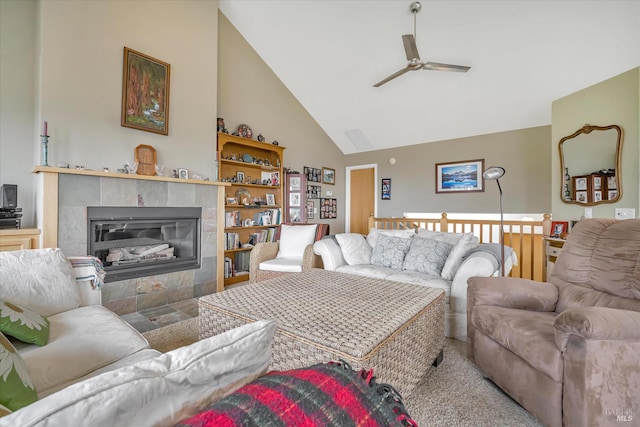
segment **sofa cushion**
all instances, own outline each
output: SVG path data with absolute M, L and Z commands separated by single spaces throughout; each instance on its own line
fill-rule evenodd
M 415 236 L 415 230 L 413 229 L 390 230 L 386 229 L 381 229 L 371 228 L 366 238 L 369 245 L 373 248 L 375 248 L 377 242 L 378 236 L 383 235 L 399 237 L 408 238 Z
M 15 348 L 7 338 L 0 331 L 0 405 L 5 406 L 8 410 L 14 411 L 31 404 L 37 400 L 37 394 L 28 370 L 24 362 Z
M 343 233 L 335 235 L 335 237 L 339 245 L 344 259 L 350 265 L 369 264 L 371 260 L 372 248 L 367 242 L 366 238 L 362 234 L 356 233 Z
M 431 239 L 419 238 L 413 238 L 410 247 L 405 257 L 403 264 L 403 270 L 410 270 L 435 276 L 440 276 L 442 269 L 453 246 L 451 244 Z
M 383 279 L 392 274 L 396 273 L 398 271 L 391 268 L 370 264 L 363 264 L 361 265 L 344 265 L 337 267 L 335 271 L 343 273 L 352 274 L 376 278 Z
M 273 321 L 258 321 L 197 342 L 151 359 L 79 382 L 34 403 L 27 409 L 15 412 L 1 420 L 9 425 L 28 427 L 37 425 L 74 426 L 82 420 L 82 425 L 93 426 L 131 426 L 172 425 L 196 413 L 210 403 L 228 394 L 267 371 L 271 356 L 271 343 L 277 324 Z
M 49 335 L 49 323 L 47 319 L 28 309 L 9 302 L 6 302 L 0 299 L 0 331 L 24 342 L 36 344 L 41 346 L 47 343 Z
M 388 280 L 424 286 L 441 289 L 445 291 L 445 304 L 448 304 L 451 290 L 451 282 L 441 278 L 441 277 L 404 269 L 403 271 L 396 271 L 392 274 L 387 275 L 384 279 Z
M 49 343 L 44 346 L 28 345 L 18 348 L 31 374 L 39 397 L 48 396 L 59 384 L 66 384 L 94 370 L 148 347 L 148 343 L 142 335 L 117 315 L 102 306 L 86 306 L 57 314 L 48 318 L 50 325 Z
M 0 286 L 0 298 L 29 309 L 45 317 L 75 308 L 80 305 L 80 296 L 75 281 L 73 269 L 61 250 L 56 248 L 25 250 L 7 252 L 0 252 L 0 275 L 2 279 L 2 286 Z
M 218 401 L 202 412 L 179 424 L 182 427 L 205 427 L 253 425 L 272 426 L 284 425 L 293 426 L 371 426 L 400 426 L 417 425 L 410 418 L 400 397 L 390 385 L 376 383 L 373 371 L 355 370 L 343 363 L 331 362 L 287 371 L 277 371 L 271 372 L 244 386 L 234 393 Z
M 275 258 L 270 260 L 259 263 L 259 269 L 265 271 L 288 272 L 302 272 L 302 259 L 280 258 Z
M 305 248 L 309 245 L 314 243 L 316 235 L 317 224 L 307 225 L 290 225 L 282 224 L 280 231 L 280 239 L 278 251 L 276 258 L 282 258 L 297 259 L 302 260 Z
M 371 264 L 387 267 L 401 271 L 404 259 L 409 249 L 412 239 L 408 238 L 398 237 L 381 234 L 378 238 L 375 246 L 372 252 L 371 260 Z

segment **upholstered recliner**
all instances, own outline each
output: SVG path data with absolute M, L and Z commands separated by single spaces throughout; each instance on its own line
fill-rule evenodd
M 313 243 L 329 233 L 329 224 L 314 224 L 292 223 L 281 225 L 278 231 L 278 242 L 271 242 L 257 243 L 251 252 L 250 261 L 249 282 L 254 283 L 287 274 L 299 272 L 314 268 L 322 268 L 322 259 L 313 253 Z
M 514 278 L 470 278 L 468 289 L 468 356 L 484 374 L 547 426 L 619 426 L 622 420 L 637 423 L 640 416 L 640 220 L 589 219 L 579 222 L 571 232 L 547 283 Z

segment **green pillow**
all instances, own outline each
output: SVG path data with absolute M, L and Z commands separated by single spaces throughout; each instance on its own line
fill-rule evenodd
M 47 344 L 49 336 L 49 321 L 36 313 L 30 310 L 0 299 L 0 331 L 6 334 L 14 337 L 23 342 L 41 345 Z
M 24 362 L 10 341 L 0 331 L 0 404 L 13 412 L 32 403 L 37 400 L 37 394 L 26 366 Z

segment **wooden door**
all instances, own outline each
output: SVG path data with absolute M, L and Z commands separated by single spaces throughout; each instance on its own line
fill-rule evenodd
M 375 180 L 374 168 L 368 168 L 364 169 L 351 169 L 350 174 L 350 232 L 355 233 L 368 234 L 368 217 L 374 214 Z

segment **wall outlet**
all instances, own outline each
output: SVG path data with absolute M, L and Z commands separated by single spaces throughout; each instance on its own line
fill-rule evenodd
M 615 208 L 615 219 L 622 220 L 627 219 L 631 219 L 635 218 L 635 208 Z
M 327 196 L 333 196 L 333 192 L 329 190 L 327 190 L 326 193 Z
M 590 207 L 585 207 L 584 210 L 584 218 L 592 218 L 592 208 Z

